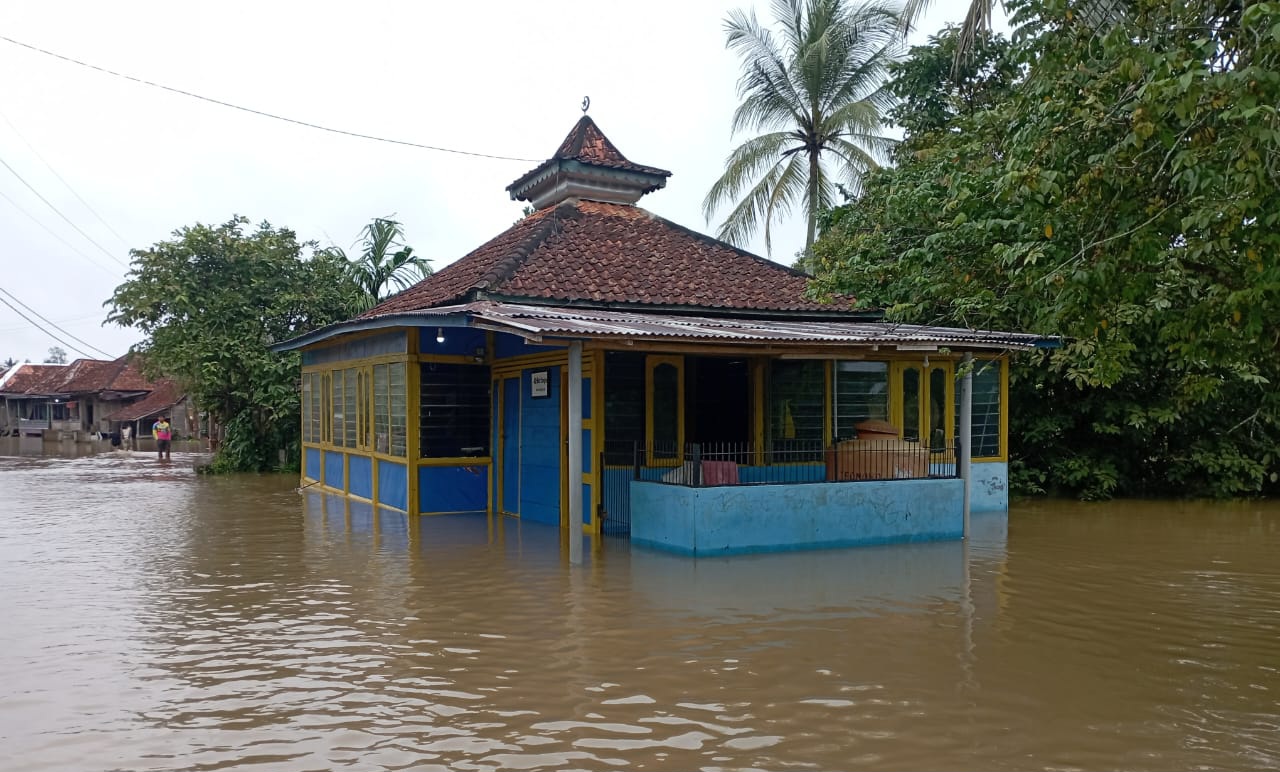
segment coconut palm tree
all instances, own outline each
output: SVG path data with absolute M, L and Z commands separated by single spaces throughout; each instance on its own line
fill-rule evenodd
M 886 87 L 888 65 L 900 55 L 899 18 L 892 8 L 874 4 L 855 5 L 849 0 L 774 0 L 773 11 L 779 26 L 778 34 L 760 25 L 754 12 L 734 11 L 726 18 L 727 47 L 741 55 L 744 71 L 737 88 L 742 101 L 733 116 L 732 132 L 761 132 L 739 145 L 728 157 L 723 175 L 713 184 L 702 205 L 708 223 L 722 203 L 736 202 L 718 231 L 719 237 L 732 243 L 745 243 L 763 223 L 766 248 L 771 251 L 771 224 L 799 203 L 807 216 L 806 251 L 813 245 L 818 213 L 834 204 L 838 183 L 856 195 L 862 176 L 884 159 L 893 141 L 881 135 L 882 119 L 892 102 Z
M 348 261 L 351 278 L 364 291 L 360 311 L 369 309 L 392 290 L 399 291 L 406 289 L 432 273 L 428 258 L 413 255 L 413 248 L 403 244 L 403 228 L 401 223 L 389 217 L 376 218 L 362 229 L 361 251 L 359 259 L 350 259 L 342 248 L 333 246 L 324 250 Z
M 956 67 L 958 71 L 960 62 L 971 54 L 980 34 L 990 32 L 994 10 L 999 0 L 971 0 L 960 29 L 956 52 Z M 1079 0 L 1070 19 L 1089 26 L 1097 33 L 1104 32 L 1124 18 L 1129 12 L 1130 0 Z M 916 23 L 934 0 L 905 0 L 900 15 L 904 35 Z

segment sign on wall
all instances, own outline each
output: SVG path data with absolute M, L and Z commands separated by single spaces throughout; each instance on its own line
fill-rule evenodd
M 550 377 L 549 370 L 540 370 L 531 372 L 531 398 L 545 398 L 550 396 L 549 385 L 550 387 Z

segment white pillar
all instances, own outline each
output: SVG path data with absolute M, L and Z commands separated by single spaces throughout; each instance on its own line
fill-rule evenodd
M 583 516 L 582 507 L 582 345 L 581 341 L 575 341 L 570 344 L 568 352 L 568 397 L 567 401 L 568 443 L 568 507 L 569 517 L 568 532 L 570 561 L 576 564 L 582 561 Z
M 971 460 L 972 456 L 972 405 L 973 357 L 972 353 L 966 353 L 963 358 L 963 373 L 961 385 L 960 415 L 959 420 L 960 444 L 960 456 L 958 460 L 958 471 L 963 481 L 963 538 L 968 539 L 970 535 Z

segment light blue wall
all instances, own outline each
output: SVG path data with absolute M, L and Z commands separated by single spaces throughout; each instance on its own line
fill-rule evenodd
M 349 467 L 348 474 L 349 494 L 372 500 L 373 492 L 373 460 L 367 456 L 349 454 L 347 463 Z
M 420 513 L 467 512 L 483 512 L 487 510 L 488 465 L 469 466 L 426 466 L 418 468 Z
M 962 505 L 963 483 L 954 479 L 693 488 L 640 481 L 631 484 L 631 523 L 633 543 L 698 555 L 726 554 L 961 538 L 963 527 Z
M 321 458 L 321 451 L 316 448 L 304 448 L 303 476 L 307 479 L 317 481 L 322 479 L 323 473 Z
M 520 518 L 551 524 L 560 524 L 561 446 L 560 411 L 560 367 L 554 366 L 537 370 L 549 370 L 549 397 L 535 399 L 528 396 L 531 392 L 531 374 L 535 370 L 524 370 L 521 375 L 520 458 Z
M 405 464 L 378 459 L 377 464 L 378 481 L 379 485 L 378 492 L 379 503 L 402 510 L 407 510 L 407 468 Z
M 973 478 L 971 483 L 970 500 L 971 512 L 1004 512 L 1008 510 L 1009 499 L 1008 492 L 1008 464 L 1004 462 L 971 463 Z
M 331 364 L 378 356 L 405 353 L 407 348 L 407 337 L 404 330 L 393 330 L 308 351 L 302 353 L 302 365 Z
M 339 490 L 344 490 L 343 456 L 342 452 L 324 451 L 324 484 L 332 488 Z

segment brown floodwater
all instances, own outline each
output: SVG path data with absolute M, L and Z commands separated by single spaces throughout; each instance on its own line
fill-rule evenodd
M 191 470 L 198 457 L 175 452 L 173 464 L 117 453 L 74 458 L 0 457 L 0 770 L 509 770 L 570 769 L 697 770 L 764 769 L 1274 769 L 1280 766 L 1280 504 L 1267 503 L 1041 502 L 1015 505 L 1008 517 L 978 517 L 972 541 L 698 560 L 639 550 L 614 539 L 588 546 L 585 565 L 571 566 L 554 528 L 478 517 L 405 518 L 296 488 L 296 479 L 282 476 L 200 477 Z

